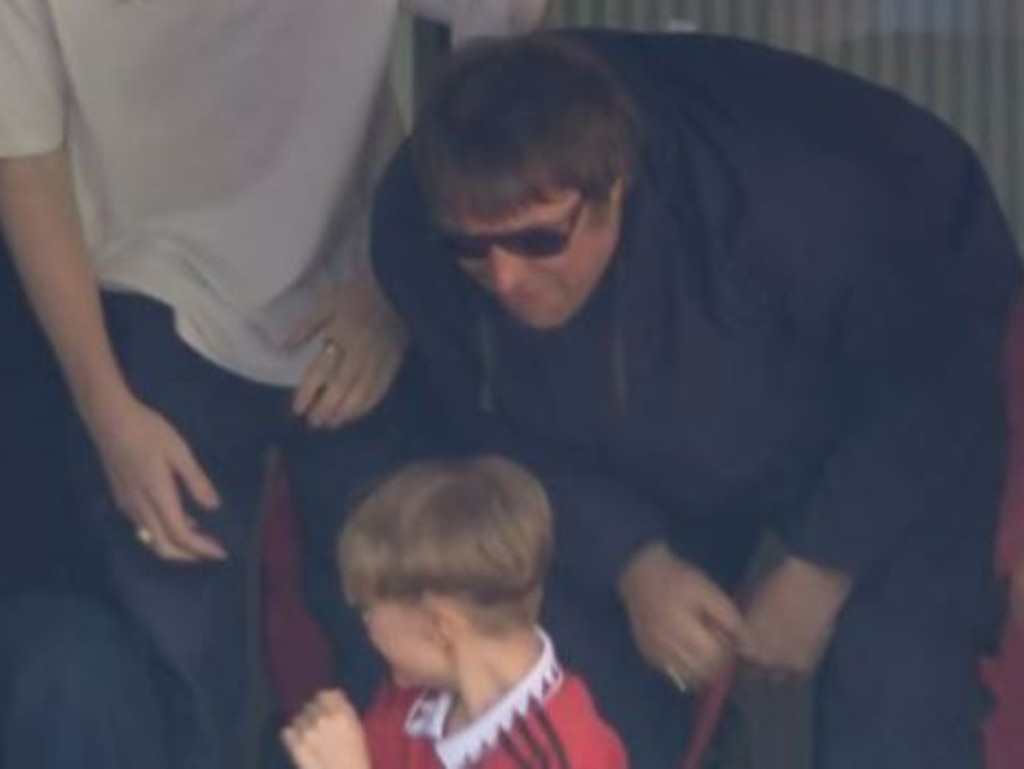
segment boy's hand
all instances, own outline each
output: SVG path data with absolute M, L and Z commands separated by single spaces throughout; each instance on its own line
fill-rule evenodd
M 282 733 L 282 739 L 296 766 L 300 769 L 371 769 L 369 754 L 359 718 L 354 708 L 339 690 L 328 690 L 320 693 L 304 707 L 302 711 Z

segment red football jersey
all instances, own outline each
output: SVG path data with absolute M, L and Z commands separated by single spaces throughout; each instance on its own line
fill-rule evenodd
M 453 701 L 450 695 L 421 690 L 399 689 L 390 685 L 383 688 L 364 721 L 373 769 L 628 769 L 626 754 L 619 737 L 600 716 L 583 681 L 562 672 L 549 649 L 529 677 L 480 718 L 452 735 L 444 735 L 444 726 Z

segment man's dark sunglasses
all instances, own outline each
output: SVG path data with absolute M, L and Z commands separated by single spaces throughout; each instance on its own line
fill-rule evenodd
M 438 245 L 458 260 L 481 260 L 487 258 L 493 249 L 497 248 L 527 259 L 542 259 L 557 256 L 565 251 L 575 231 L 584 203 L 582 197 L 567 215 L 564 226 L 559 227 L 539 226 L 510 231 L 475 235 L 448 230 L 438 230 L 435 237 Z

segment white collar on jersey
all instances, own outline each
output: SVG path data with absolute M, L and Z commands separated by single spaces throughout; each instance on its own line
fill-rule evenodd
M 426 692 L 419 697 L 410 709 L 404 729 L 408 736 L 433 740 L 436 753 L 445 769 L 463 769 L 477 760 L 498 742 L 501 734 L 510 730 L 517 716 L 525 716 L 534 703 L 546 701 L 561 685 L 564 675 L 556 656 L 550 638 L 538 627 L 537 632 L 542 644 L 541 655 L 531 670 L 519 683 L 474 721 L 458 731 L 446 736 L 443 731 L 453 704 L 453 694 L 446 692 Z

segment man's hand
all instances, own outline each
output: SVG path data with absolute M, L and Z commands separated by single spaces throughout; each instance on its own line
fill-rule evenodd
M 702 572 L 677 558 L 662 544 L 654 544 L 642 551 L 627 568 L 618 585 L 631 622 L 634 638 L 641 653 L 647 662 L 683 688 L 707 683 L 721 673 L 732 660 L 744 637 L 742 617 L 731 599 Z
M 187 493 L 201 507 L 212 510 L 219 506 L 220 500 L 212 482 L 197 462 L 183 438 L 161 415 L 129 395 L 92 413 L 88 421 L 90 432 L 99 452 L 115 503 L 135 527 L 138 538 L 158 556 L 166 560 L 187 562 L 224 559 L 228 555 L 216 540 L 200 531 L 182 505 L 182 493 Z
M 340 691 L 330 690 L 317 695 L 281 734 L 284 743 L 298 769 L 371 769 L 368 749 L 359 719 L 353 707 Z
M 800 558 L 789 556 L 764 579 L 755 592 L 746 614 L 748 640 L 743 649 L 743 656 L 758 667 L 789 674 L 810 675 L 815 671 L 831 638 L 835 622 L 849 592 L 851 581 L 842 574 L 820 567 Z
M 306 372 L 293 400 L 293 410 L 313 427 L 333 429 L 364 416 L 378 404 L 390 388 L 404 356 L 406 337 L 404 326 L 384 298 L 371 275 L 366 273 L 340 286 L 325 298 L 310 317 L 293 330 L 286 343 L 290 347 L 302 346 L 319 336 L 322 346 Z

